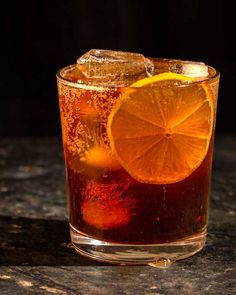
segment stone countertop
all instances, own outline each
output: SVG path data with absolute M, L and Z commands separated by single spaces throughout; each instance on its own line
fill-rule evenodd
M 0 295 L 37 294 L 131 294 L 144 294 L 148 295 L 167 294 L 236 294 L 235 278 L 236 221 L 235 216 L 236 178 L 236 137 L 219 135 L 216 140 L 212 182 L 212 193 L 210 213 L 209 232 L 206 246 L 201 252 L 190 258 L 177 262 L 168 269 L 163 270 L 147 266 L 113 266 L 92 261 L 77 255 L 70 244 L 67 210 L 62 148 L 60 139 L 1 139 L 0 144 L 0 286 Z

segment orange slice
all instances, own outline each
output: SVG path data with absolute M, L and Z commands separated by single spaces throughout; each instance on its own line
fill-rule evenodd
M 210 90 L 206 85 L 206 82 L 194 82 L 194 79 L 173 73 L 164 73 L 158 75 L 143 79 L 134 83 L 131 88 L 124 92 L 120 100 L 112 112 L 109 117 L 107 130 L 112 150 L 120 163 L 134 179 L 144 183 L 165 184 L 177 182 L 187 177 L 201 164 L 207 153 L 211 137 L 213 126 L 213 99 Z
M 83 200 L 81 206 L 81 210 L 84 221 L 88 224 L 97 228 L 101 230 L 108 230 L 120 227 L 127 225 L 135 214 L 136 203 L 130 190 L 132 184 L 129 180 L 125 181 L 117 181 L 113 183 L 99 183 L 94 180 L 88 182 L 86 189 L 83 192 Z
M 86 164 L 90 166 L 105 169 L 116 170 L 120 168 L 120 164 L 119 163 L 115 158 L 110 155 L 108 151 L 99 146 L 95 146 L 90 149 L 90 150 L 86 152 L 85 157 Z

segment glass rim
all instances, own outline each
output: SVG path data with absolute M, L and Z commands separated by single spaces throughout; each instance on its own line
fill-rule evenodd
M 107 82 L 106 81 L 103 85 L 101 81 L 99 84 L 93 83 L 95 84 L 91 84 L 78 81 L 75 82 L 68 79 L 62 76 L 62 73 L 66 71 L 75 67 L 76 67 L 76 64 L 71 64 L 73 65 L 66 66 L 58 70 L 56 74 L 57 79 L 62 82 L 62 83 L 72 87 L 77 88 L 91 90 L 98 90 L 96 91 L 107 89 L 117 89 L 121 88 L 126 89 L 137 89 L 137 87 L 133 87 L 130 85 L 125 86 L 123 85 L 111 85 Z M 211 82 L 215 80 L 220 77 L 220 72 L 215 68 L 206 64 L 205 65 L 209 69 L 213 71 L 213 75 L 207 77 L 200 80 L 191 81 L 191 83 L 182 84 L 178 85 L 171 85 L 172 89 L 174 87 L 178 88 L 181 87 L 187 87 L 194 84 L 201 84 L 205 82 Z M 183 60 L 177 59 L 155 58 L 151 58 L 152 60 L 170 62 L 174 62 L 191 63 L 200 64 L 201 62 Z M 150 86 L 146 85 L 148 86 L 142 86 L 142 88 L 149 88 L 150 90 Z M 173 71 L 167 71 L 165 72 L 175 73 L 177 73 Z M 158 86 L 152 86 L 153 89 L 158 88 Z M 157 73 L 160 74 L 162 73 Z

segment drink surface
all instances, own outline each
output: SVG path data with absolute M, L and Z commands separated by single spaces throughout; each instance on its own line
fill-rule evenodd
M 88 77 L 83 74 L 79 66 L 72 66 L 65 71 L 63 78 L 74 83 L 79 82 L 78 86 L 72 83 L 65 83 L 61 80 L 58 81 L 59 96 L 65 160 L 68 186 L 70 223 L 77 231 L 102 241 L 131 244 L 146 244 L 165 243 L 192 236 L 203 231 L 207 226 L 208 205 L 210 186 L 213 140 L 213 131 L 210 135 L 206 153 L 200 164 L 185 178 L 173 183 L 145 183 L 134 178 L 122 165 L 112 149 L 108 131 L 109 117 L 129 85 L 122 85 L 124 77 L 118 87 L 108 87 L 101 84 L 93 85 Z M 166 71 L 167 62 L 158 61 L 159 71 Z M 142 68 L 138 73 L 138 79 L 143 78 Z M 179 69 L 174 61 L 170 67 Z M 137 78 L 133 77 L 134 81 L 128 81 L 132 84 Z M 214 84 L 212 88 L 215 96 Z M 187 64 L 183 64 L 188 69 Z M 177 162 L 182 160 L 177 158 Z M 151 87 L 148 91 L 152 92 Z

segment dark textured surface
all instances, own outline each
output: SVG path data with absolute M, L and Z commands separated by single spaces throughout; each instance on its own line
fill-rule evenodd
M 166 270 L 143 266 L 138 267 L 112 266 L 91 261 L 76 254 L 69 244 L 69 230 L 66 215 L 66 193 L 65 188 L 62 149 L 60 140 L 54 139 L 14 139 L 0 141 L 0 236 L 0 294 L 110 294 L 144 294 L 148 295 L 169 294 L 236 294 L 235 252 L 236 222 L 235 214 L 236 180 L 236 137 L 230 136 L 218 136 L 215 147 L 212 183 L 212 192 L 209 229 L 207 244 L 203 250 L 195 256 L 176 263 Z

